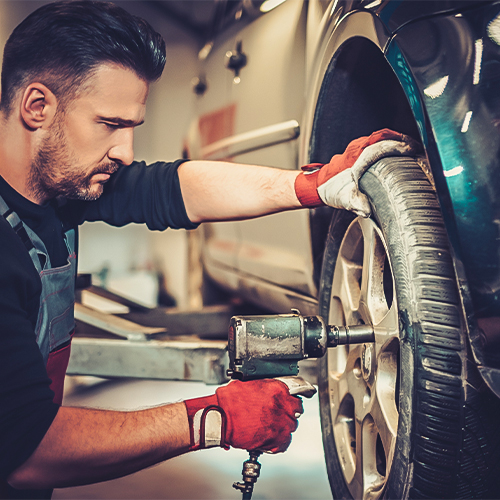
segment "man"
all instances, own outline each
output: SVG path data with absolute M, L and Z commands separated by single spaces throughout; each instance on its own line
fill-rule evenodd
M 90 483 L 122 476 L 188 451 L 211 446 L 235 447 L 279 452 L 286 450 L 302 409 L 300 399 L 289 395 L 287 385 L 277 380 L 234 382 L 217 389 L 215 395 L 140 411 L 121 412 L 61 407 L 63 383 L 73 328 L 74 279 L 76 270 L 76 228 L 85 221 L 102 220 L 119 227 L 131 222 L 146 223 L 150 229 L 194 228 L 203 221 L 246 219 L 285 210 L 328 204 L 369 215 L 369 201 L 357 190 L 356 181 L 376 158 L 389 154 L 406 154 L 412 151 L 402 135 L 385 130 L 353 142 L 344 155 L 334 157 L 328 166 L 306 166 L 304 172 L 204 161 L 146 164 L 133 161 L 133 130 L 143 121 L 149 84 L 160 77 L 165 61 L 164 41 L 149 25 L 111 4 L 86 1 L 48 3 L 33 13 L 15 29 L 5 46 L 0 109 L 0 393 L 0 493 L 9 498 L 49 498 L 52 488 Z

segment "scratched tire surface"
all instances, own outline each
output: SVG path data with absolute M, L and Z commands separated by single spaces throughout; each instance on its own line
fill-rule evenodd
M 360 186 L 370 199 L 373 209 L 372 217 L 378 224 L 385 238 L 394 279 L 400 321 L 399 422 L 394 459 L 382 498 L 500 498 L 500 402 L 483 384 L 472 360 L 460 310 L 460 299 L 448 246 L 448 241 L 434 189 L 415 160 L 408 158 L 389 158 L 380 161 L 363 176 Z M 328 363 L 326 355 L 321 361 L 318 380 L 323 438 L 328 473 L 334 499 L 352 498 L 344 480 L 333 437 L 327 376 Z M 328 316 L 332 280 L 340 243 L 354 215 L 338 210 L 334 215 L 327 240 L 321 278 L 320 301 L 320 315 Z

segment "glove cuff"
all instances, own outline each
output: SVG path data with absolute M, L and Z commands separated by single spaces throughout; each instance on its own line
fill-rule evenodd
M 317 191 L 318 176 L 320 171 L 319 169 L 311 172 L 303 171 L 296 177 L 294 186 L 296 195 L 302 206 L 311 208 L 324 205 Z
M 184 401 L 187 410 L 190 433 L 190 444 L 189 451 L 218 446 L 228 448 L 225 443 L 225 439 L 227 420 L 224 410 L 218 404 L 218 400 L 216 395 L 192 399 Z

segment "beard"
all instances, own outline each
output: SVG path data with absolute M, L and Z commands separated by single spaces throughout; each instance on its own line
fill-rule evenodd
M 96 200 L 103 194 L 104 182 L 92 182 L 92 177 L 98 174 L 111 174 L 117 171 L 119 167 L 118 163 L 108 160 L 102 161 L 94 168 L 89 171 L 89 165 L 79 165 L 74 155 L 70 153 L 65 135 L 61 124 L 62 120 L 58 119 L 53 124 L 50 135 L 43 141 L 32 162 L 28 184 L 31 193 L 41 200 L 48 200 L 58 197 L 88 201 Z

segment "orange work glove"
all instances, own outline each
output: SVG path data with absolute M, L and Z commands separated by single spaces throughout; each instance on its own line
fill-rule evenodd
M 325 205 L 349 210 L 366 217 L 370 216 L 371 210 L 367 197 L 359 191 L 358 182 L 367 169 L 382 158 L 390 156 L 413 156 L 419 152 L 420 145 L 410 137 L 387 128 L 373 133 L 369 136 L 356 139 L 350 143 L 343 154 L 333 156 L 328 164 L 310 164 L 302 167 L 303 172 L 298 175 L 295 182 L 295 191 L 298 199 L 304 207 L 315 207 Z
M 277 379 L 267 379 L 248 381 L 234 381 L 217 389 L 215 395 L 185 401 L 188 415 L 191 437 L 191 450 L 216 446 L 241 448 L 242 449 L 268 451 L 274 453 L 286 451 L 291 441 L 291 433 L 295 431 L 298 424 L 297 419 L 303 412 L 302 402 L 300 398 L 289 393 L 295 389 L 286 379 L 299 380 L 310 387 L 310 392 L 306 393 L 295 390 L 310 397 L 315 391 L 313 387 L 298 377 L 286 377 L 281 380 Z

